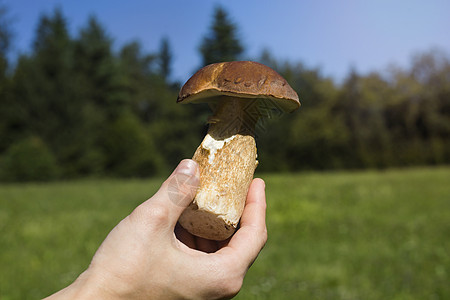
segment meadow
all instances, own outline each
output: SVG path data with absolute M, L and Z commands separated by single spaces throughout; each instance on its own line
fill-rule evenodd
M 269 237 L 267 244 L 246 277 L 243 288 L 236 299 L 450 299 L 450 167 L 436 167 L 378 171 L 313 172 L 285 174 L 257 174 L 266 180 L 268 208 L 267 217 Z M 88 179 L 73 181 L 48 183 L 0 184 L 0 300 L 42 298 L 67 285 L 87 267 L 95 251 L 110 230 L 136 206 L 156 191 L 163 179 L 130 180 L 102 179 Z

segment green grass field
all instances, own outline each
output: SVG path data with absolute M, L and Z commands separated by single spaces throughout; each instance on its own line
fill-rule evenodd
M 450 299 L 450 167 L 401 170 L 260 175 L 267 181 L 269 242 L 245 278 L 244 287 L 236 299 Z M 95 251 L 110 230 L 138 204 L 153 194 L 161 183 L 161 179 L 144 180 L 92 180 L 38 184 L 4 184 L 0 186 L 0 299 L 36 299 L 41 298 L 69 284 L 88 264 Z

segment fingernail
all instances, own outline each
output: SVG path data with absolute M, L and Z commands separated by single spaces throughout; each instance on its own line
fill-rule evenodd
M 266 186 L 265 181 L 263 179 L 259 178 L 260 181 L 262 182 L 264 190 L 265 190 Z
M 170 200 L 175 204 L 182 206 L 187 206 L 194 198 L 198 188 L 199 182 L 198 169 L 198 165 L 194 160 L 186 159 L 181 161 L 175 170 L 173 175 L 170 180 L 167 189 L 168 194 Z
M 198 166 L 196 162 L 192 160 L 188 159 L 184 159 L 186 160 L 182 160 L 175 170 L 175 173 L 189 175 L 187 176 L 192 176 L 196 174 Z

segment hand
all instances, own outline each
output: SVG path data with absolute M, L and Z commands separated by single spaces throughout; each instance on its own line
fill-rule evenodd
M 89 267 L 73 284 L 48 298 L 51 299 L 215 299 L 232 297 L 238 293 L 242 285 L 245 274 L 263 247 L 267 239 L 265 220 L 265 185 L 261 179 L 254 179 L 249 190 L 239 229 L 229 240 L 221 242 L 207 240 L 193 236 L 176 223 L 178 218 L 193 199 L 199 180 L 198 165 L 192 160 L 183 160 L 154 196 L 140 205 L 111 231 L 97 251 Z

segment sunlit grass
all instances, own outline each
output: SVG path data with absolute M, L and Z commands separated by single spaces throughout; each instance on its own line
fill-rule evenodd
M 268 211 L 269 241 L 257 262 L 250 271 L 245 288 L 240 295 L 241 299 L 353 299 L 447 299 L 450 295 L 450 241 L 450 168 L 420 169 L 401 171 L 278 175 L 266 176 L 269 206 Z
M 450 293 L 450 167 L 384 171 L 283 174 L 260 175 L 266 180 L 268 200 L 268 220 L 269 240 L 264 250 L 250 270 L 238 299 L 450 299 Z M 155 192 L 163 179 L 145 180 L 95 180 L 42 184 L 13 184 L 0 186 L 0 299 L 34 299 L 41 298 L 69 284 L 88 264 L 95 251 L 112 227 L 137 205 Z

